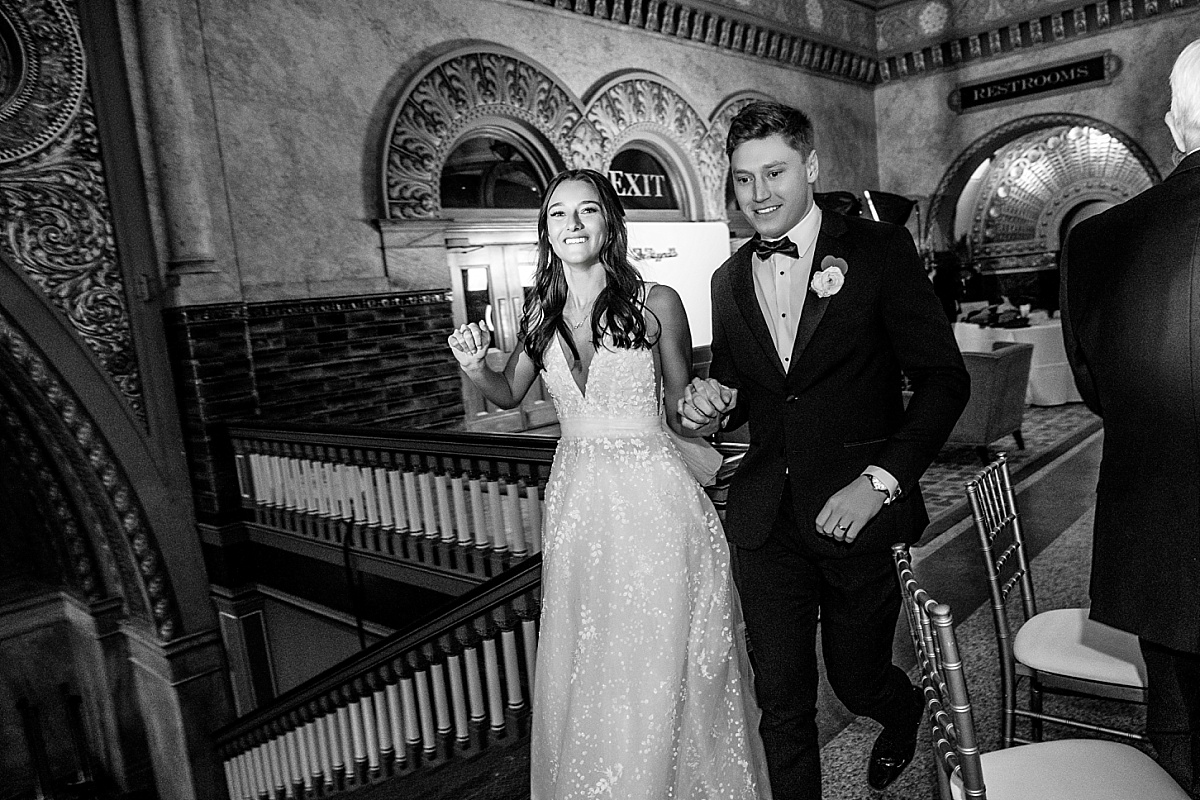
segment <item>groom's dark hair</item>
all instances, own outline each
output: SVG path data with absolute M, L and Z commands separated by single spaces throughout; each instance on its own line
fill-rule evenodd
M 806 115 L 796 108 L 772 101 L 754 101 L 739 111 L 731 121 L 726 142 L 727 156 L 731 156 L 734 150 L 746 141 L 766 138 L 776 134 L 781 135 L 790 146 L 807 158 L 814 148 L 814 136 L 812 123 Z

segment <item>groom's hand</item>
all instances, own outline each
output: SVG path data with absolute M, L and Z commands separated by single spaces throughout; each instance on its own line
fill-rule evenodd
M 853 543 L 862 529 L 880 510 L 884 504 L 883 495 L 874 489 L 869 482 L 860 476 L 829 498 L 816 518 L 816 529 L 818 533 L 847 544 Z
M 694 378 L 691 383 L 684 388 L 684 393 L 678 404 L 678 410 L 683 426 L 693 430 L 701 431 L 701 435 L 708 435 L 716 431 L 722 419 L 737 403 L 737 390 L 723 385 L 714 379 L 706 379 Z

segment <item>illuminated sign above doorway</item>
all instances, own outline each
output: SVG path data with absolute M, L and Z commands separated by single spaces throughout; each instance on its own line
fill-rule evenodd
M 633 148 L 628 148 L 615 155 L 607 174 L 626 210 L 679 210 L 679 203 L 669 174 L 657 157 L 644 150 Z
M 1062 62 L 1032 70 L 999 76 L 982 82 L 962 85 L 950 93 L 948 100 L 949 107 L 959 114 L 979 109 L 1073 90 L 1109 84 L 1121 69 L 1121 60 L 1109 51 L 1066 62 Z

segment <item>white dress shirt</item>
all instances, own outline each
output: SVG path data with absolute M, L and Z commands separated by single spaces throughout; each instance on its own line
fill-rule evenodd
M 798 324 L 808 292 L 816 243 L 821 228 L 822 212 L 814 203 L 806 214 L 786 235 L 797 247 L 800 257 L 795 258 L 779 253 L 771 254 L 765 261 L 755 253 L 752 257 L 752 270 L 755 293 L 784 371 L 789 370 Z M 875 476 L 888 488 L 889 496 L 896 496 L 898 481 L 889 472 L 871 464 L 863 472 Z

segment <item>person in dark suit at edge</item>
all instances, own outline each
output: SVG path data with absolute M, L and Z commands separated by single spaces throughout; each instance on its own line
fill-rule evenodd
M 1090 594 L 1092 619 L 1138 635 L 1148 671 L 1147 732 L 1163 767 L 1194 797 L 1200 797 L 1200 43 L 1197 39 L 1183 50 L 1170 73 L 1171 105 L 1165 120 L 1182 158 L 1164 182 L 1080 224 L 1069 233 L 1060 279 L 1060 301 L 1066 350 L 1082 399 L 1104 422 L 1103 452 L 1097 487 Z
M 868 763 L 868 783 L 879 790 L 892 783 L 912 758 L 922 710 L 922 696 L 890 658 L 901 599 L 889 548 L 894 542 L 916 542 L 929 520 L 917 481 L 944 443 L 969 397 L 969 380 L 949 324 L 905 228 L 820 211 L 811 196 L 820 169 L 810 120 L 800 110 L 776 103 L 755 102 L 732 119 L 726 144 L 738 203 L 758 234 L 717 270 L 712 279 L 713 337 L 710 379 L 693 381 L 679 405 L 687 424 L 706 431 L 731 430 L 749 421 L 750 445 L 728 491 L 726 532 L 737 553 L 735 573 L 756 668 L 756 690 L 764 714 L 760 725 L 776 800 L 821 798 L 821 783 L 816 708 L 819 674 L 815 657 L 819 618 L 828 680 L 847 709 L 883 724 Z M 902 372 L 914 391 L 906 410 L 901 396 Z

